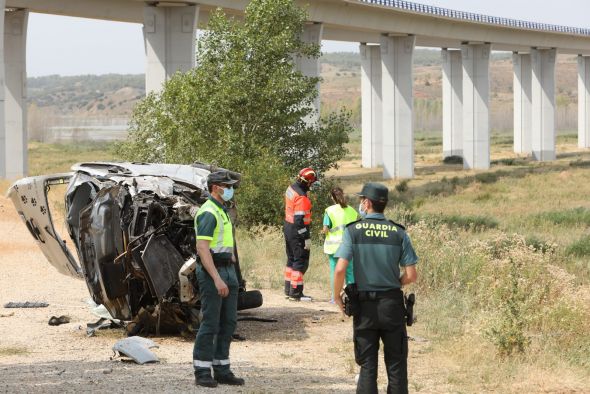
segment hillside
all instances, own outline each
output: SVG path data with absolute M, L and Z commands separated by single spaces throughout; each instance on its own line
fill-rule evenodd
M 108 74 L 104 75 L 61 76 L 53 75 L 28 79 L 29 115 L 30 138 L 37 140 L 52 140 L 48 135 L 62 128 L 88 128 L 104 126 L 124 128 L 136 103 L 145 95 L 144 74 L 132 75 Z M 352 111 L 353 122 L 360 127 L 360 57 L 358 53 L 344 52 L 324 54 L 321 59 L 321 73 L 323 80 L 321 85 L 322 109 L 324 113 L 344 106 Z M 440 50 L 416 49 L 414 59 L 415 127 L 416 131 L 440 131 L 442 126 L 442 83 Z M 510 53 L 493 53 L 490 68 L 491 72 L 490 111 L 492 130 L 499 131 L 512 130 L 512 65 Z M 571 56 L 559 56 L 556 71 L 557 129 L 570 131 L 576 129 L 577 82 L 576 59 Z
M 135 103 L 145 95 L 145 83 L 143 75 L 130 75 L 108 74 L 104 75 L 61 76 L 57 75 L 29 78 L 27 82 L 27 92 L 30 103 L 40 108 L 52 107 L 59 115 L 90 116 L 94 115 L 117 116 L 128 116 Z

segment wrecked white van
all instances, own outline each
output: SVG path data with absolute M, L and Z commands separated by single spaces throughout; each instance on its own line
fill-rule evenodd
M 190 165 L 131 163 L 90 162 L 75 164 L 70 173 L 23 178 L 10 187 L 8 194 L 20 216 L 48 260 L 60 273 L 85 280 L 94 302 L 104 305 L 113 318 L 130 322 L 127 326 L 130 335 L 153 333 L 172 333 L 193 332 L 198 328 L 200 304 L 198 287 L 194 279 L 195 249 L 194 215 L 200 206 L 208 197 L 206 182 L 208 173 L 220 169 L 203 163 Z M 68 184 L 64 198 L 65 225 L 72 247 L 68 248 L 65 239 L 56 231 L 48 198 L 48 192 L 52 186 Z M 260 291 L 247 291 L 242 277 L 238 257 L 236 265 L 240 287 L 238 310 L 254 308 L 263 305 Z M 230 215 L 236 216 L 236 208 L 230 200 Z M 241 174 L 229 172 L 237 181 Z M 77 252 L 75 257 L 70 249 Z

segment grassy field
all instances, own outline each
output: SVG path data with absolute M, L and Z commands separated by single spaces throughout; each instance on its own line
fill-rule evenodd
M 443 164 L 441 158 L 441 138 L 439 134 L 419 133 L 415 137 L 416 175 L 411 181 L 386 181 L 393 198 L 386 215 L 407 225 L 421 260 L 419 264 L 420 279 L 413 289 L 417 294 L 419 322 L 411 331 L 411 335 L 428 338 L 432 343 L 428 356 L 449 363 L 448 381 L 456 392 L 542 392 L 544 372 L 559 370 L 564 378 L 564 387 L 580 387 L 580 382 L 590 382 L 590 208 L 589 194 L 590 151 L 578 151 L 575 133 L 563 133 L 558 136 L 558 159 L 552 162 L 540 163 L 512 153 L 512 136 L 496 133 L 492 137 L 492 165 L 490 171 L 464 171 L 461 164 Z M 284 254 L 281 232 L 273 229 L 258 229 L 252 232 L 240 231 L 242 261 L 252 286 L 280 288 Z M 355 193 L 365 181 L 381 181 L 380 169 L 360 169 L 360 146 L 357 138 L 352 138 L 347 159 L 332 174 L 348 193 Z M 313 249 L 310 268 L 305 278 L 308 287 L 319 290 L 327 297 L 329 293 L 329 275 L 327 262 L 319 239 Z M 420 381 L 411 381 L 412 391 L 420 391 Z M 581 385 L 590 391 L 590 383 Z
M 464 171 L 461 164 L 444 164 L 441 159 L 441 139 L 439 134 L 422 134 L 415 137 L 416 177 L 410 180 L 385 182 L 391 190 L 391 203 L 386 213 L 391 218 L 406 224 L 420 258 L 418 283 L 413 286 L 418 298 L 418 321 L 409 334 L 415 337 L 429 339 L 428 357 L 449 364 L 436 373 L 445 373 L 454 392 L 541 392 L 546 370 L 563 377 L 564 391 L 584 389 L 590 391 L 590 304 L 590 152 L 577 150 L 575 134 L 567 133 L 558 136 L 558 156 L 556 161 L 539 163 L 513 153 L 511 135 L 493 134 L 492 165 L 490 171 Z M 281 289 L 283 281 L 284 243 L 280 229 L 258 228 L 248 230 L 241 228 L 238 232 L 242 268 L 250 288 Z M 65 171 L 73 162 L 115 159 L 110 146 L 92 145 L 62 146 L 35 143 L 30 146 L 31 175 Z M 356 192 L 367 180 L 380 181 L 380 169 L 360 169 L 360 148 L 358 138 L 352 138 L 349 155 L 332 174 L 348 193 Z M 316 237 L 309 270 L 305 277 L 307 288 L 313 293 L 329 298 L 329 276 L 327 259 L 323 253 L 320 236 Z M 412 391 L 420 391 L 421 383 L 410 378 Z M 322 207 L 315 207 L 314 216 L 318 221 Z M 343 357 L 351 350 L 347 347 L 342 347 Z M 0 186 L 5 191 L 8 183 L 4 182 Z M 284 185 L 277 185 L 281 193 Z

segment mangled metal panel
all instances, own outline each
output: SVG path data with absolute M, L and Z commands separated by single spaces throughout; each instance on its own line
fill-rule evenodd
M 165 234 L 156 235 L 151 237 L 141 255 L 143 263 L 148 274 L 147 278 L 149 279 L 150 286 L 159 301 L 163 299 L 170 288 L 175 284 L 178 279 L 178 272 L 185 262 L 182 256 Z
M 159 347 L 154 342 L 149 339 L 137 336 L 132 336 L 116 342 L 112 349 L 114 352 L 118 352 L 122 355 L 129 357 L 139 364 L 143 364 L 153 362 L 159 362 L 158 357 L 148 349 Z
M 166 177 L 193 185 L 203 190 L 207 189 L 206 179 L 211 170 L 208 168 L 215 168 L 208 166 L 194 166 L 175 164 L 134 163 L 123 162 L 119 163 L 109 162 L 92 162 L 90 163 L 78 163 L 71 167 L 73 171 L 82 171 L 94 176 L 101 177 L 113 177 L 118 175 L 122 176 L 135 177 L 145 176 Z
M 51 185 L 61 185 L 69 183 L 72 173 L 65 173 L 43 176 L 39 176 L 24 178 L 14 183 L 8 191 L 8 196 L 12 201 L 19 215 L 48 261 L 62 274 L 79 278 L 83 278 L 81 267 L 66 246 L 65 242 L 55 229 L 49 206 L 47 193 Z
M 124 187 L 118 185 L 100 190 L 92 203 L 80 211 L 80 255 L 87 283 L 94 300 L 98 304 L 103 304 L 112 316 L 118 319 L 127 320 L 131 319 L 131 313 L 127 298 L 128 290 L 125 279 L 126 273 L 124 264 L 115 262 L 116 258 L 125 251 L 121 226 L 121 210 L 128 200 L 128 193 Z

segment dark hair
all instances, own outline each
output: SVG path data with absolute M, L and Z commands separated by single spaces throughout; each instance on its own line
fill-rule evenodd
M 387 204 L 387 201 L 376 201 L 369 199 L 371 201 L 372 205 L 372 209 L 377 213 L 383 213 L 385 208 Z
M 228 186 L 221 183 L 214 183 L 208 182 L 207 187 L 208 185 L 208 191 L 211 195 L 214 184 L 215 185 L 221 187 Z
M 335 202 L 337 202 L 342 208 L 346 208 L 348 206 L 347 203 L 346 198 L 343 191 L 340 187 L 335 187 L 331 189 L 331 196 Z

